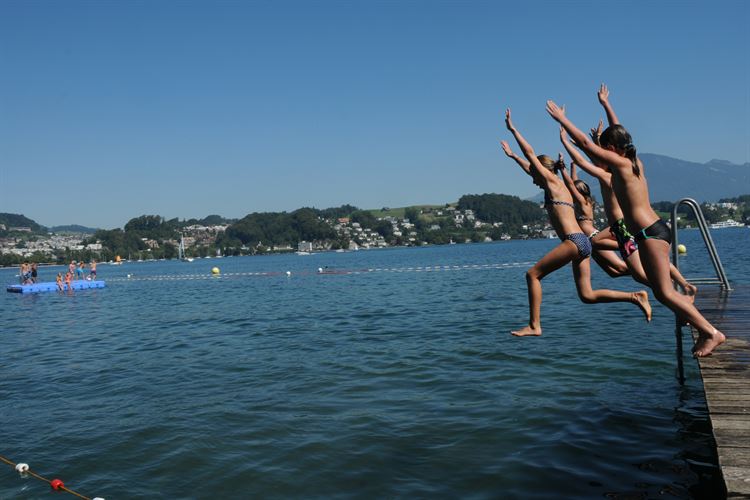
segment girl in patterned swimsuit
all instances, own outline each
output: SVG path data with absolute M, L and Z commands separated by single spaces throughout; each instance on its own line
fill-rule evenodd
M 586 134 L 582 132 L 566 117 L 565 112 L 552 101 L 547 101 L 547 110 L 551 117 L 561 124 L 576 143 L 586 154 L 607 166 L 611 175 L 612 188 L 622 208 L 625 224 L 635 236 L 644 270 L 657 299 L 672 310 L 678 317 L 695 327 L 700 333 L 693 350 L 695 357 L 709 356 L 716 347 L 725 342 L 725 335 L 708 322 L 689 300 L 674 289 L 670 275 L 669 249 L 671 242 L 671 231 L 651 207 L 642 163 L 637 156 L 630 134 L 619 124 L 611 125 L 602 134 L 599 145 L 595 144 Z
M 517 162 L 525 172 L 531 176 L 535 184 L 545 191 L 545 205 L 551 222 L 562 242 L 538 261 L 526 274 L 529 303 L 529 325 L 510 333 L 516 336 L 537 336 L 542 334 L 540 311 L 541 307 L 542 293 L 541 281 L 545 276 L 571 262 L 579 298 L 585 303 L 618 302 L 629 302 L 639 306 L 649 322 L 651 317 L 651 309 L 646 291 L 632 292 L 632 293 L 604 289 L 592 290 L 590 279 L 590 261 L 591 245 L 586 235 L 581 232 L 575 217 L 574 208 L 571 196 L 563 182 L 553 172 L 555 164 L 551 158 L 543 155 L 537 157 L 533 149 L 515 128 L 512 123 L 510 110 L 506 110 L 506 126 L 514 136 L 526 159 L 521 158 L 512 152 L 507 142 L 501 141 L 505 154 Z

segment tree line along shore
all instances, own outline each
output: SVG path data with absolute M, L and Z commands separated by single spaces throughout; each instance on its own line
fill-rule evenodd
M 174 259 L 180 256 L 180 244 L 184 249 L 184 257 L 195 257 L 253 255 L 275 252 L 320 251 L 427 245 L 554 237 L 540 203 L 502 194 L 463 195 L 456 203 L 362 210 L 352 205 L 323 209 L 304 207 L 291 212 L 256 212 L 239 219 L 228 219 L 213 214 L 203 219 L 166 219 L 158 215 L 143 215 L 132 219 L 121 228 L 92 230 L 93 234 L 63 231 L 53 232 L 20 214 L 0 214 L 0 266 L 15 266 L 25 261 L 43 264 L 59 264 L 75 261 L 110 261 L 118 257 L 131 260 Z M 750 221 L 750 194 L 701 205 L 709 224 L 729 219 L 744 223 Z M 686 209 L 678 213 L 680 226 L 696 226 L 693 214 Z M 670 202 L 657 202 L 652 206 L 667 219 L 674 205 Z M 596 217 L 598 227 L 605 227 L 604 215 L 597 210 Z

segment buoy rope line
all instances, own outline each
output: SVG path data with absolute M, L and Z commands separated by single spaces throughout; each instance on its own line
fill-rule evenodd
M 266 277 L 273 276 L 292 276 L 333 275 L 349 275 L 377 273 L 439 272 L 469 270 L 490 269 L 505 269 L 529 266 L 535 262 L 528 261 L 526 262 L 514 262 L 510 263 L 447 265 L 400 267 L 386 268 L 343 269 L 337 268 L 320 268 L 316 271 L 286 272 L 234 272 L 215 274 L 183 274 L 161 275 L 131 275 L 124 277 L 107 278 L 106 282 L 151 281 L 211 280 L 211 279 L 256 276 Z
M 65 486 L 62 480 L 58 479 L 54 479 L 50 480 L 33 471 L 27 463 L 15 463 L 5 457 L 0 455 L 0 460 L 14 468 L 19 474 L 23 478 L 30 476 L 49 484 L 52 489 L 56 491 L 64 491 L 84 500 L 105 500 L 101 497 L 89 498 Z

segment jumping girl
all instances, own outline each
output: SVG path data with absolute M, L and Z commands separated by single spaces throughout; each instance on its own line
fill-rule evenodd
M 594 225 L 594 209 L 595 203 L 591 194 L 590 188 L 585 181 L 578 179 L 576 171 L 576 164 L 575 161 L 571 163 L 569 175 L 563 164 L 561 171 L 564 182 L 573 198 L 577 213 L 576 218 L 580 228 L 588 237 L 592 244 L 592 258 L 610 277 L 617 277 L 626 275 L 630 273 L 627 264 L 615 255 L 613 250 L 617 250 L 617 243 L 610 239 L 600 239 L 598 245 L 594 245 L 594 240 L 600 232 Z
M 581 232 L 575 217 L 573 201 L 571 195 L 565 185 L 554 173 L 555 162 L 546 155 L 536 156 L 534 150 L 514 127 L 511 120 L 511 113 L 509 108 L 506 112 L 506 126 L 515 138 L 526 159 L 522 159 L 513 153 L 507 142 L 501 141 L 505 154 L 516 161 L 526 173 L 532 177 L 533 183 L 543 189 L 545 194 L 545 206 L 551 223 L 562 242 L 540 259 L 526 274 L 529 304 L 529 325 L 510 333 L 516 336 L 538 336 L 542 334 L 540 311 L 542 298 L 541 280 L 547 275 L 571 262 L 579 298 L 585 303 L 618 302 L 629 302 L 635 304 L 642 310 L 648 322 L 651 318 L 651 309 L 646 291 L 632 292 L 631 293 L 611 290 L 593 290 L 590 281 L 590 264 L 591 244 L 586 235 Z
M 583 149 L 589 157 L 607 166 L 611 175 L 612 188 L 623 212 L 625 227 L 634 237 L 639 249 L 640 260 L 657 299 L 699 331 L 699 337 L 694 347 L 694 354 L 698 357 L 708 356 L 719 345 L 725 341 L 725 335 L 713 327 L 688 300 L 673 288 L 670 273 L 669 249 L 671 242 L 671 229 L 651 208 L 642 162 L 638 159 L 630 134 L 620 125 L 610 125 L 602 134 L 599 146 L 573 124 L 565 115 L 565 111 L 550 100 L 547 104 L 547 112 L 565 128 L 577 145 Z
M 610 249 L 614 239 L 622 259 L 626 263 L 628 273 L 638 282 L 647 286 L 651 286 L 642 265 L 635 240 L 628 230 L 624 221 L 623 212 L 612 188 L 611 175 L 606 166 L 592 158 L 595 164 L 586 161 L 578 150 L 572 146 L 565 129 L 561 127 L 560 138 L 563 145 L 575 163 L 599 181 L 601 195 L 606 216 L 610 227 L 609 231 L 600 232 L 592 240 L 593 249 Z M 690 301 L 694 300 L 697 288 L 688 282 L 675 266 L 670 263 L 670 276 L 684 291 Z M 602 85 L 598 93 L 599 100 L 606 112 L 610 125 L 617 125 L 619 122 L 608 100 L 609 93 L 606 85 Z M 595 144 L 599 145 L 599 139 L 602 133 L 602 124 L 600 120 L 599 127 L 591 130 L 591 137 Z

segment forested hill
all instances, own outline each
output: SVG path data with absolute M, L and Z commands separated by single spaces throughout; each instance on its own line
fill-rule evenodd
M 473 210 L 478 218 L 482 221 L 491 223 L 500 222 L 510 226 L 518 226 L 533 223 L 544 217 L 544 212 L 537 203 L 521 200 L 515 196 L 500 194 L 487 194 L 477 195 L 463 195 L 458 202 L 458 209 L 463 210 Z
M 49 228 L 49 231 L 53 233 L 68 233 L 89 234 L 93 234 L 97 232 L 97 228 L 92 228 L 84 226 L 73 224 L 74 225 L 54 226 Z
M 46 228 L 40 225 L 33 220 L 26 217 L 20 214 L 0 213 L 0 224 L 5 226 L 7 230 L 14 227 L 26 227 L 30 228 L 32 232 L 46 232 Z

